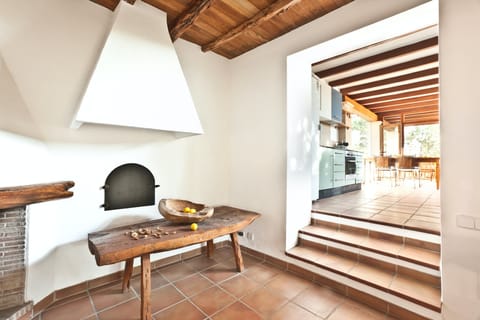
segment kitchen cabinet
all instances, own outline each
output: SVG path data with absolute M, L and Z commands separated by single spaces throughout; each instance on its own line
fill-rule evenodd
M 333 88 L 331 88 L 331 118 L 332 120 L 340 123 L 343 121 L 342 110 L 342 96 L 340 92 Z
M 333 188 L 333 168 L 334 150 L 330 148 L 320 147 L 320 152 L 319 175 L 319 190 L 323 190 Z
M 340 187 L 345 185 L 346 184 L 345 175 L 345 151 L 343 150 L 334 149 L 333 156 L 333 187 Z
M 356 164 L 355 183 L 363 183 L 364 173 L 364 166 L 363 153 L 361 152 L 355 152 Z

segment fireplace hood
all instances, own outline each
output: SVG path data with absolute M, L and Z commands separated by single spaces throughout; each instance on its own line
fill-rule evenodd
M 169 35 L 165 13 L 141 1 L 137 1 L 132 5 L 121 0 L 114 13 L 113 25 L 98 60 L 72 124 L 72 128 L 78 128 L 84 123 L 90 123 L 151 129 L 186 134 L 202 134 L 203 130 L 179 61 Z

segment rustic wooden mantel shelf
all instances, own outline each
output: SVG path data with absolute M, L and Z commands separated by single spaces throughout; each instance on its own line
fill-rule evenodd
M 73 192 L 67 190 L 74 186 L 74 181 L 61 181 L 59 182 L 47 183 L 12 187 L 0 188 L 0 209 L 4 209 L 24 206 L 27 205 L 52 200 L 67 198 L 73 196 Z

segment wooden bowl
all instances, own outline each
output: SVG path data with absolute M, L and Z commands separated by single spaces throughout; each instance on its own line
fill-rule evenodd
M 206 207 L 205 205 L 191 202 L 186 200 L 174 199 L 161 199 L 158 206 L 160 214 L 167 220 L 178 223 L 188 223 L 199 222 L 204 220 L 212 216 L 214 212 L 214 207 Z M 196 213 L 187 213 L 183 212 L 185 206 L 196 210 Z

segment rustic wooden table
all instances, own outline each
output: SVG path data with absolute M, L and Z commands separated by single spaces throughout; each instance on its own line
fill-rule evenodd
M 97 266 L 106 265 L 125 261 L 125 270 L 123 280 L 123 290 L 128 288 L 133 269 L 133 261 L 135 257 L 141 257 L 141 320 L 152 320 L 150 299 L 151 285 L 151 273 L 150 254 L 179 248 L 198 243 L 207 242 L 207 256 L 212 256 L 214 249 L 213 239 L 222 236 L 229 234 L 231 239 L 236 265 L 239 272 L 243 271 L 243 261 L 237 236 L 237 231 L 242 230 L 261 215 L 257 213 L 226 206 L 216 207 L 212 217 L 198 224 L 198 230 L 194 231 L 190 230 L 190 224 L 177 224 L 161 219 L 101 231 L 88 234 L 88 243 L 90 252 L 95 256 Z M 141 229 L 144 234 L 140 234 L 138 240 L 133 239 L 130 234 Z

